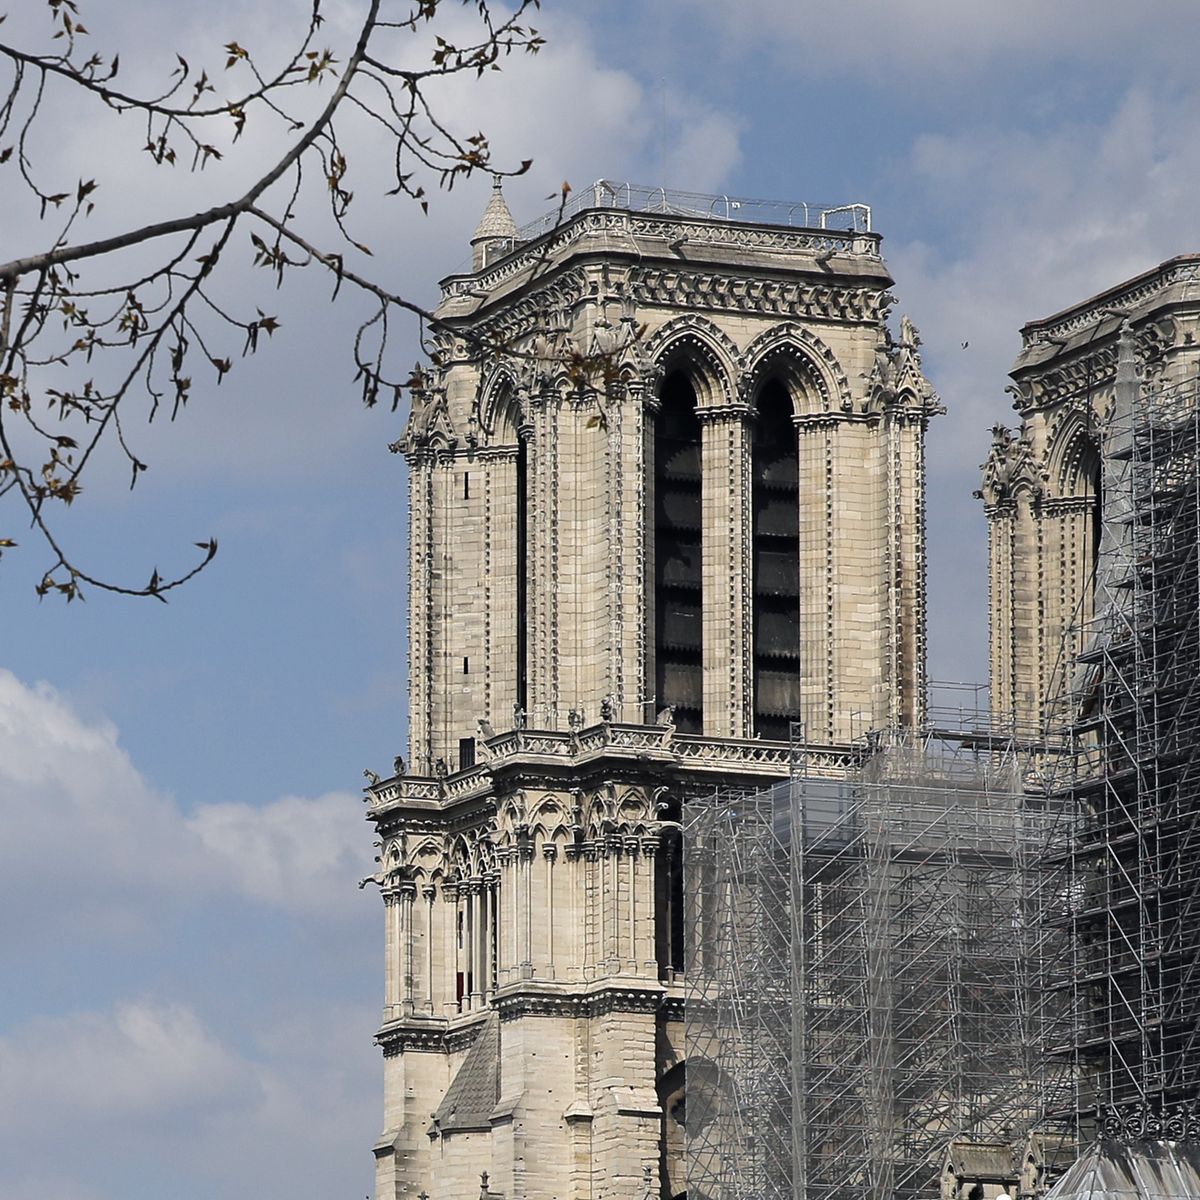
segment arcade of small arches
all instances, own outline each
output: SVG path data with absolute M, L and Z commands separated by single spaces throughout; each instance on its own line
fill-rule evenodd
M 390 835 L 383 844 L 377 882 L 386 904 L 385 1021 L 416 1015 L 453 1016 L 490 1008 L 498 989 L 521 980 L 584 982 L 617 973 L 672 982 L 683 971 L 683 877 L 680 798 L 664 790 L 605 788 L 603 794 L 543 794 L 535 800 L 518 794 L 499 803 L 497 815 L 461 833 L 436 833 L 416 828 Z

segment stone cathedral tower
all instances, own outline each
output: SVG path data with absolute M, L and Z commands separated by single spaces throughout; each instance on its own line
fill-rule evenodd
M 762 786 L 787 774 L 790 722 L 802 720 L 812 757 L 835 767 L 865 730 L 919 723 L 924 695 L 924 431 L 938 401 L 921 373 L 917 334 L 905 319 L 898 344 L 885 326 L 891 282 L 865 208 L 818 212 L 600 183 L 539 229 L 518 231 L 497 185 L 474 239 L 472 270 L 445 279 L 430 361 L 401 444 L 411 468 L 411 746 L 408 768 L 367 788 L 386 918 L 384 1133 L 376 1146 L 378 1199 L 475 1197 L 479 1189 L 507 1197 L 646 1200 L 685 1193 L 681 1156 L 686 1067 L 682 1033 L 683 934 L 679 824 L 690 797 L 723 786 Z

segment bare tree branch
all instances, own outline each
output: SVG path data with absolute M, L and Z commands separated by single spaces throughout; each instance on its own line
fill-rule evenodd
M 477 78 L 513 52 L 536 53 L 543 40 L 524 20 L 539 0 L 519 0 L 513 13 L 493 14 L 489 0 L 471 0 L 478 31 L 460 45 L 443 37 L 442 9 L 453 0 L 360 0 L 361 14 L 345 55 L 318 43 L 323 27 L 322 0 L 312 0 L 292 47 L 274 68 L 266 68 L 236 39 L 222 45 L 225 71 L 248 71 L 249 79 L 227 99 L 217 99 L 217 77 L 177 53 L 165 82 L 145 93 L 116 83 L 121 59 L 84 51 L 90 37 L 75 0 L 45 0 L 47 18 L 60 48 L 49 54 L 0 41 L 0 168 L 15 172 L 32 197 L 47 235 L 44 249 L 0 263 L 0 496 L 19 502 L 51 561 L 37 584 L 38 593 L 81 597 L 84 586 L 161 600 L 213 561 L 215 539 L 197 543 L 203 557 L 193 568 L 166 579 L 154 571 L 145 585 L 114 581 L 77 561 L 56 530 L 56 506 L 74 504 L 99 448 L 109 445 L 127 460 L 133 487 L 146 469 L 125 434 L 133 399 L 140 395 L 145 419 L 152 420 L 164 405 L 173 419 L 197 392 L 196 365 L 218 385 L 235 366 L 218 339 L 222 331 L 243 337 L 243 355 L 256 352 L 278 327 L 279 319 L 259 309 L 243 314 L 212 290 L 234 256 L 233 232 L 248 222 L 253 260 L 281 287 L 293 269 L 315 262 L 335 275 L 334 297 L 344 281 L 376 304 L 352 340 L 351 355 L 368 405 L 390 388 L 394 403 L 411 380 L 388 380 L 389 313 L 402 312 L 436 328 L 434 314 L 344 263 L 344 254 L 298 224 L 305 196 L 322 196 L 333 232 L 349 249 L 369 253 L 346 226 L 353 202 L 342 116 L 362 118 L 391 141 L 392 195 L 407 197 L 427 210 L 430 186 L 447 187 L 478 170 L 493 170 L 487 140 L 479 133 L 460 134 L 439 117 L 421 88 L 425 82 L 461 74 Z M 66 190 L 41 180 L 63 111 L 75 119 L 138 114 L 146 139 L 123 153 L 147 155 L 156 168 L 221 169 L 228 147 L 259 121 L 278 148 L 248 185 L 243 181 L 233 197 L 183 215 L 167 216 L 90 240 L 76 231 L 91 216 L 100 179 L 81 179 Z M 316 110 L 301 100 L 329 80 L 333 88 Z M 430 46 L 421 62 L 403 39 Z M 0 555 L 18 545 L 13 537 L 0 536 Z

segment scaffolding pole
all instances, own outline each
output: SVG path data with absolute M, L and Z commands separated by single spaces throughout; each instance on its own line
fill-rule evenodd
M 1057 813 L 1043 792 L 1028 793 L 1032 757 L 1016 752 L 1012 734 L 976 731 L 938 746 L 919 740 L 869 739 L 860 764 L 835 778 L 810 774 L 800 754 L 791 781 L 757 794 L 723 792 L 693 807 L 684 833 L 689 905 L 686 1029 L 690 1064 L 701 1061 L 712 1086 L 703 1121 L 688 1119 L 689 1195 L 720 1200 L 754 1196 L 826 1200 L 937 1197 L 949 1147 L 964 1142 L 1000 1149 L 1029 1196 L 1041 1193 L 1047 1176 L 1042 1142 L 1029 1158 L 1032 1135 L 1066 1146 L 1072 1100 L 1064 1065 L 1043 1053 L 1048 1040 L 1063 1037 L 1061 988 L 1052 987 L 1054 973 L 1066 971 L 1061 928 L 1043 921 L 1053 893 L 1063 891 L 1063 866 L 1044 854 Z
M 1072 835 L 1064 849 L 1072 878 L 1071 903 L 1062 918 L 1075 952 L 1069 990 L 1074 1035 L 1066 1050 L 1079 1072 L 1078 1111 L 1085 1130 L 1115 1138 L 1200 1139 L 1196 1101 L 1200 1085 L 1200 721 L 1200 388 L 1194 380 L 1168 385 L 1140 384 L 1135 374 L 1132 334 L 1126 328 L 1119 344 L 1116 395 L 1102 443 L 1102 521 L 1094 616 L 1081 633 L 1082 651 L 1057 718 L 1070 728 L 1073 751 L 1059 791 L 1072 816 Z

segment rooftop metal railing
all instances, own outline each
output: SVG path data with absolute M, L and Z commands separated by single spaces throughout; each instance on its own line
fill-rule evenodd
M 518 241 L 529 241 L 543 235 L 582 211 L 597 208 L 616 208 L 622 210 L 747 223 L 833 230 L 855 233 L 871 233 L 871 208 L 861 203 L 829 205 L 798 201 L 776 201 L 692 192 L 601 179 L 571 194 L 566 203 L 522 227 L 518 234 Z

